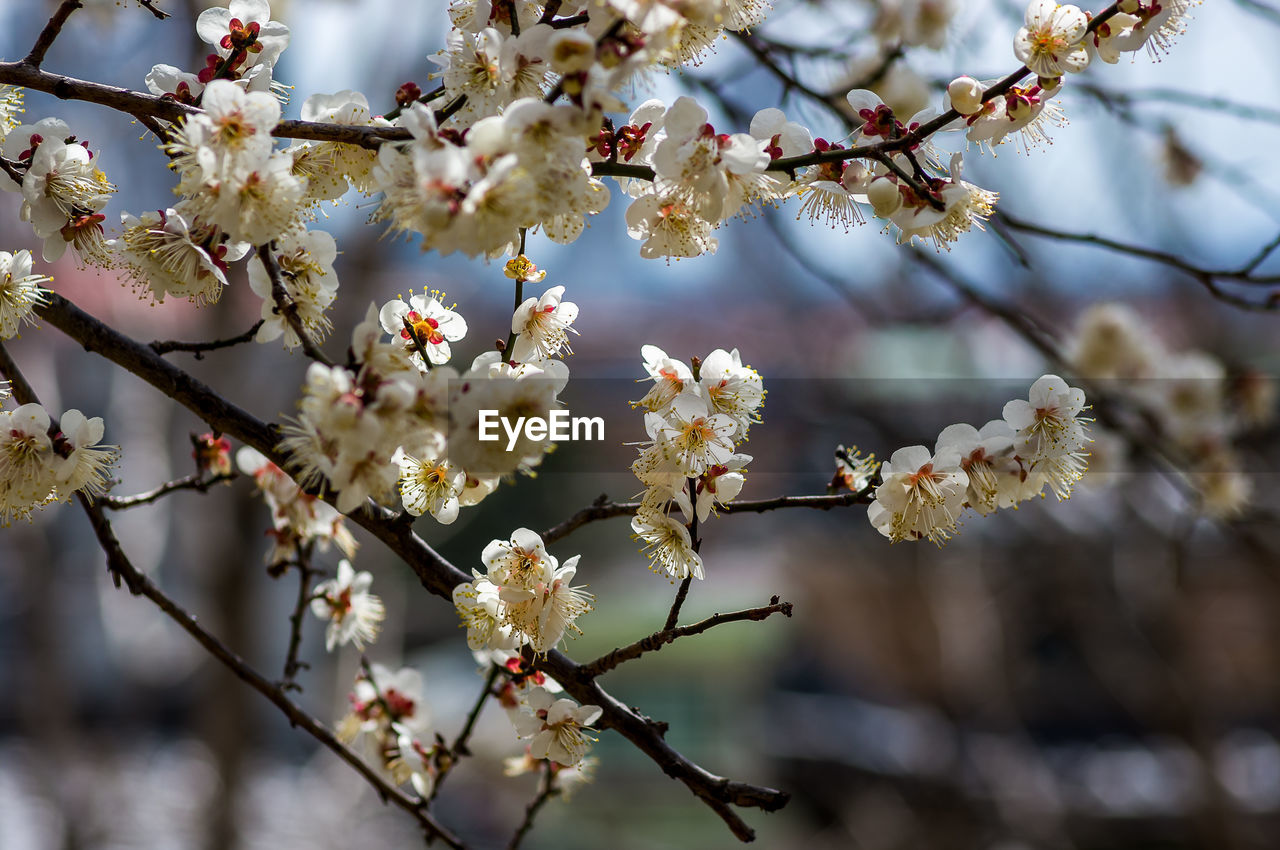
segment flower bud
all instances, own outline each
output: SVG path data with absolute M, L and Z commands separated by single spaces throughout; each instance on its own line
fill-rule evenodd
M 867 197 L 873 208 L 876 216 L 887 219 L 901 208 L 903 201 L 896 182 L 887 176 L 873 180 L 867 190 Z
M 967 76 L 962 76 L 954 80 L 949 84 L 948 89 L 952 107 L 961 114 L 966 116 L 975 114 L 981 111 L 983 91 L 982 85 L 974 78 Z

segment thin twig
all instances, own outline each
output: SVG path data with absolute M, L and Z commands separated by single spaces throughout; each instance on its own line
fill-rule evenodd
M 98 501 L 104 509 L 115 510 L 124 510 L 152 503 L 174 492 L 185 490 L 193 490 L 204 494 L 215 485 L 232 481 L 237 477 L 236 473 L 217 474 L 209 478 L 204 478 L 201 471 L 184 477 L 167 482 L 151 490 L 136 495 L 124 497 L 103 496 Z
M 756 513 L 794 507 L 824 510 L 861 504 L 869 504 L 872 499 L 868 490 L 857 492 L 849 492 L 831 495 L 812 495 L 784 496 L 759 500 L 736 500 L 717 508 L 717 514 Z M 641 506 L 641 502 L 612 502 L 601 496 L 591 505 L 581 509 L 564 521 L 541 533 L 544 542 L 549 543 L 564 538 L 580 527 L 593 522 L 623 516 L 633 516 Z
M 495 695 L 493 687 L 502 670 L 496 665 L 492 665 L 487 675 L 482 689 L 468 714 L 461 731 L 449 748 L 448 759 L 441 767 L 431 789 L 429 800 L 435 799 L 445 778 L 457 764 L 462 756 L 469 755 L 468 742 L 480 714 L 488 699 Z
M 283 679 L 279 686 L 284 690 L 303 690 L 296 680 L 296 676 L 301 670 L 309 668 L 308 664 L 299 660 L 302 630 L 306 612 L 311 600 L 311 581 L 316 571 L 310 566 L 310 557 L 312 544 L 308 543 L 303 548 L 294 564 L 299 578 L 298 593 L 294 608 L 289 618 L 290 624 L 290 633 L 283 673 Z
M 670 625 L 627 646 L 616 649 L 593 661 L 583 665 L 581 669 L 584 675 L 598 676 L 648 652 L 655 652 L 678 638 L 699 634 L 724 623 L 747 621 L 761 621 L 776 613 L 781 613 L 788 617 L 792 615 L 792 603 L 779 601 L 779 597 L 773 596 L 769 605 L 723 614 L 718 613 L 701 621 L 686 626 L 676 627 Z
M 70 15 L 83 6 L 81 0 L 62 0 L 62 1 L 38 36 L 34 46 L 21 62 L 37 70 L 43 61 L 47 52 L 57 38 Z
M 507 846 L 507 850 L 518 850 L 523 839 L 532 828 L 535 817 L 539 811 L 551 797 L 559 793 L 559 789 L 555 785 L 555 779 L 550 761 L 545 761 L 543 766 L 538 793 L 526 808 L 523 820 L 516 830 Z
M 247 331 L 234 337 L 206 342 L 184 342 L 175 340 L 163 341 L 154 341 L 150 343 L 150 348 L 158 354 L 164 354 L 172 352 L 192 352 L 197 360 L 203 359 L 204 352 L 230 347 L 253 341 L 258 331 L 263 325 L 265 320 L 260 319 Z
M 171 17 L 170 13 L 164 11 L 158 8 L 153 5 L 153 0 L 137 0 L 140 6 L 146 9 L 159 20 L 164 20 Z
M 1168 252 L 1125 243 L 1103 236 L 1065 231 L 1038 225 L 1015 217 L 1004 211 L 997 211 L 996 216 L 1011 228 L 1037 236 L 1089 245 L 1155 262 L 1177 270 L 1202 284 L 1214 298 L 1247 310 L 1265 312 L 1280 310 L 1280 288 L 1271 292 L 1262 300 L 1246 298 L 1223 290 L 1217 282 L 1224 281 L 1242 285 L 1280 286 L 1280 275 L 1253 276 L 1254 268 L 1213 270 L 1200 267 Z

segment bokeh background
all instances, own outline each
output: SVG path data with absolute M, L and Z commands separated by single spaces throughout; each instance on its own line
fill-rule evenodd
M 968 523 L 946 547 L 886 543 L 857 508 L 719 517 L 703 530 L 708 579 L 692 588 L 686 619 L 783 598 L 796 603 L 793 618 L 721 627 L 608 675 L 606 688 L 671 725 L 670 742 L 714 772 L 790 790 L 794 799 L 779 814 L 746 813 L 765 848 L 1080 848 L 1271 848 L 1280 830 L 1280 536 L 1276 532 L 1276 433 L 1265 425 L 1240 438 L 1237 457 L 1255 492 L 1247 512 L 1229 521 L 1204 519 L 1170 480 L 1136 459 L 1060 504 L 1050 500 Z M 581 308 L 568 403 L 606 417 L 606 443 L 562 446 L 534 479 L 522 478 L 445 528 L 423 518 L 416 529 L 464 570 L 478 565 L 483 544 L 520 526 L 545 530 L 597 497 L 634 495 L 627 442 L 644 439 L 641 418 L 630 410 L 644 342 L 682 358 L 737 346 L 771 392 L 745 450 L 757 458 L 742 498 L 826 491 L 839 442 L 886 456 L 961 420 L 980 425 L 1054 364 L 999 318 L 958 292 L 948 275 L 1029 316 L 1065 342 L 1087 306 L 1108 299 L 1130 304 L 1169 348 L 1210 351 L 1234 374 L 1280 367 L 1275 317 L 1230 308 L 1185 274 L 1119 253 L 1007 231 L 970 234 L 931 271 L 871 223 L 847 233 L 795 222 L 795 205 L 722 229 L 717 255 L 668 264 L 642 260 L 621 219 L 626 200 L 615 190 L 613 204 L 572 247 L 531 238 L 529 253 Z M 416 846 L 413 824 L 201 651 L 155 609 L 113 587 L 81 513 L 57 507 L 0 532 L 0 848 L 331 848 Z M 1270 165 L 1280 139 L 1280 69 L 1272 56 L 1280 15 L 1268 2 L 1216 0 L 1197 9 L 1189 31 L 1164 60 L 1093 66 L 1060 97 L 1071 119 L 1046 150 L 967 158 L 965 177 L 1001 193 L 1002 209 L 1030 221 L 1176 253 L 1206 268 L 1237 268 L 1280 231 L 1280 173 Z M 295 586 L 264 571 L 268 513 L 245 478 L 203 496 L 186 492 L 113 518 L 130 557 L 217 634 L 269 676 L 282 665 Z M 446 32 L 444 2 L 273 2 L 294 35 L 275 76 L 294 87 L 289 118 L 308 94 L 355 87 L 383 105 L 405 79 L 423 82 Z M 124 454 L 117 494 L 136 493 L 191 471 L 189 434 L 206 429 L 186 410 L 44 328 L 28 330 L 11 349 L 48 407 L 102 415 Z M 630 849 L 732 847 L 721 821 L 623 741 L 604 733 L 595 782 L 546 807 L 526 847 Z M 508 329 L 511 291 L 500 266 L 424 254 L 364 223 L 374 207 L 357 198 L 325 210 L 340 247 L 336 343 L 370 302 L 425 288 L 445 289 L 472 327 L 462 355 L 470 358 Z M 420 669 L 440 732 L 452 738 L 481 683 L 452 611 L 359 532 L 358 568 L 371 571 L 389 617 L 370 659 Z M 204 3 L 163 0 L 174 19 L 160 23 L 135 5 L 91 2 L 48 54 L 46 69 L 138 89 L 151 64 L 203 65 L 192 22 Z M 623 519 L 588 525 L 551 551 L 583 555 L 579 575 L 599 598 L 570 654 L 586 660 L 659 627 L 675 588 L 647 570 Z M 228 336 L 250 327 L 260 310 L 239 269 L 216 307 L 143 303 L 120 281 L 60 262 L 51 269 L 57 291 L 139 340 Z M 533 777 L 502 777 L 500 759 L 522 751 L 506 718 L 492 705 L 434 811 L 477 847 L 503 846 L 535 790 Z M 781 58 L 820 91 L 837 91 L 877 62 L 882 50 L 868 30 L 875 2 L 781 2 L 761 34 L 800 49 Z M 943 51 L 908 47 L 881 88 L 890 102 L 940 101 L 939 86 L 959 72 L 994 78 L 1015 66 L 1009 43 L 1022 9 L 980 0 L 959 6 Z M 820 136 L 843 137 L 837 116 L 784 90 L 737 41 L 724 41 L 699 68 L 654 79 L 635 99 L 693 93 L 710 105 L 717 128 L 745 129 L 745 115 L 779 102 Z M 29 94 L 28 120 L 56 114 L 91 142 L 120 191 L 110 215 L 167 206 L 173 179 L 143 129 L 102 108 Z M 175 358 L 263 419 L 291 413 L 305 365 L 273 344 Z M 302 705 L 336 722 L 359 664 L 353 651 L 324 655 L 320 621 L 306 622 Z M 54 4 L 9 0 L 0 9 L 0 57 L 22 56 Z M 0 197 L 0 249 L 37 248 L 11 196 Z

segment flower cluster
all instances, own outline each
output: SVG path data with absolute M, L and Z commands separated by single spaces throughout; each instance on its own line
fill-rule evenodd
M 251 476 L 271 511 L 273 527 L 268 533 L 274 543 L 267 555 L 267 564 L 273 566 L 299 560 L 304 551 L 326 551 L 332 543 L 348 557 L 353 557 L 358 544 L 345 524 L 345 517 L 326 502 L 304 491 L 278 466 L 250 447 L 244 446 L 236 454 L 236 462 L 241 472 Z
M 1156 437 L 1170 442 L 1184 457 L 1206 513 L 1217 518 L 1238 515 L 1249 503 L 1253 484 L 1236 444 L 1237 438 L 1271 422 L 1275 415 L 1276 387 L 1269 377 L 1250 370 L 1232 375 L 1220 360 L 1203 351 L 1171 349 L 1162 342 L 1152 327 L 1131 309 L 1116 303 L 1094 305 L 1080 317 L 1073 345 L 1072 362 L 1081 375 L 1118 383 L 1126 395 L 1146 412 L 1145 421 L 1157 430 Z M 1121 468 L 1122 457 L 1106 457 L 1110 469 Z
M 877 530 L 892 541 L 927 539 L 941 545 L 955 532 L 963 510 L 969 507 L 983 516 L 1041 495 L 1047 486 L 1060 500 L 1068 497 L 1086 469 L 1086 444 L 1091 440 L 1086 425 L 1090 420 L 1080 415 L 1085 406 L 1085 394 L 1054 375 L 1041 376 L 1032 386 L 1027 400 L 1016 399 L 1005 404 L 1002 419 L 989 422 L 979 429 L 965 423 L 950 425 L 940 433 L 933 451 L 921 445 L 899 448 L 879 469 L 881 483 L 875 488 L 875 498 L 868 509 L 868 519 Z
M 742 363 L 739 351 L 718 349 L 690 365 L 671 358 L 655 345 L 642 346 L 643 364 L 654 386 L 634 405 L 645 409 L 645 425 L 649 438 L 630 468 L 645 487 L 642 504 L 631 523 L 636 537 L 644 542 L 651 569 L 675 579 L 704 578 L 703 564 L 686 523 L 705 522 L 718 505 L 725 505 L 738 495 L 744 483 L 744 469 L 752 458 L 735 450 L 746 438 L 751 423 L 760 421 L 758 412 L 765 394 L 760 374 Z M 673 502 L 685 517 L 684 524 L 668 511 Z
M 507 710 L 519 738 L 532 738 L 528 748 L 528 756 L 535 760 L 547 760 L 560 767 L 568 767 L 580 764 L 595 738 L 587 730 L 602 714 L 600 706 L 590 705 L 584 706 L 567 697 L 557 697 L 544 687 L 531 687 L 522 694 L 516 707 Z
M 69 500 L 76 491 L 91 499 L 101 496 L 108 487 L 110 469 L 119 457 L 119 447 L 100 444 L 105 430 L 101 417 L 86 418 L 78 409 L 67 410 L 55 424 L 47 410 L 38 403 L 26 403 L 13 410 L 0 410 L 0 523 L 7 525 L 14 519 L 28 518 L 35 509 L 60 500 Z
M 32 259 L 29 251 L 23 250 L 12 253 L 0 251 L 0 339 L 14 338 L 23 324 L 34 324 L 32 309 L 43 302 L 45 291 L 41 286 L 51 281 L 49 277 L 32 273 Z
M 373 575 L 364 571 L 356 573 L 348 560 L 339 561 L 336 577 L 323 582 L 316 587 L 311 606 L 313 614 L 328 622 L 326 633 L 326 650 L 331 651 L 338 645 L 354 644 L 357 650 L 363 650 L 366 643 L 372 643 L 376 638 L 385 613 L 385 608 L 379 597 L 369 592 Z
M 492 540 L 481 554 L 485 572 L 474 571 L 474 580 L 454 587 L 453 600 L 468 634 L 468 644 L 473 650 L 488 649 L 512 650 L 527 645 L 536 653 L 544 653 L 556 647 L 567 633 L 581 633 L 575 622 L 577 617 L 591 610 L 592 594 L 570 584 L 576 574 L 578 555 L 561 563 L 547 552 L 540 536 L 529 529 L 518 528 L 509 540 Z
M 37 238 L 43 239 L 43 259 L 51 262 L 61 257 L 70 244 L 82 262 L 98 265 L 107 264 L 102 211 L 114 190 L 86 141 L 78 140 L 64 121 L 56 118 L 45 118 L 33 124 L 17 126 L 4 134 L 0 153 L 21 177 L 20 182 L 10 176 L 9 168 L 0 172 L 0 190 L 22 194 L 21 219 L 30 223 Z M 12 110 L 0 105 L 0 125 L 12 123 Z
M 404 667 L 394 673 L 378 663 L 362 669 L 356 679 L 353 692 L 348 696 L 352 709 L 339 723 L 337 731 L 343 741 L 362 745 L 368 758 L 387 772 L 398 785 L 408 781 L 423 800 L 431 796 L 441 752 L 438 736 L 433 735 L 431 723 L 422 695 L 422 676 L 415 670 Z

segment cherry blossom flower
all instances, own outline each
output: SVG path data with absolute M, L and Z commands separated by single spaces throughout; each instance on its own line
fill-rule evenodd
M 564 353 L 572 353 L 567 336 L 569 332 L 577 333 L 571 326 L 578 314 L 578 307 L 574 302 L 562 301 L 565 286 L 556 286 L 548 289 L 541 297 L 525 299 L 515 311 L 511 322 L 512 332 L 518 334 L 511 353 L 511 359 L 521 362 L 537 362 Z
M 196 21 L 196 33 L 205 43 L 213 46 L 220 57 L 241 57 L 238 64 L 274 66 L 283 50 L 287 48 L 290 37 L 288 26 L 270 19 L 270 7 L 267 0 L 231 0 L 227 7 L 214 7 L 203 10 Z
M 1076 6 L 1059 4 L 1052 0 L 1032 0 L 1025 13 L 1025 25 L 1015 34 L 1014 51 L 1017 59 L 1025 64 L 1030 71 L 1044 78 L 1060 77 L 1064 72 L 1080 72 L 1089 64 L 1090 54 L 1085 39 L 1088 23 L 1086 15 Z
M 746 439 L 750 423 L 761 421 L 757 412 L 763 401 L 765 393 L 761 376 L 753 368 L 742 364 L 739 352 L 736 348 L 729 352 L 722 349 L 715 349 L 702 361 L 699 372 L 698 390 L 712 412 L 726 415 L 733 419 L 737 427 L 735 442 Z
M 29 402 L 11 411 L 0 410 L 0 523 L 7 525 L 13 518 L 27 518 L 35 508 L 46 503 L 56 482 L 58 467 L 49 434 L 50 418 L 46 410 L 39 404 Z
M 1067 498 L 1075 484 L 1083 474 L 1087 464 L 1084 446 L 1089 440 L 1086 423 L 1092 421 L 1079 415 L 1086 404 L 1083 390 L 1071 387 L 1063 379 L 1055 375 L 1044 375 L 1031 386 L 1028 400 L 1015 399 L 1004 406 L 1003 419 L 1016 431 L 1014 447 L 1015 454 L 1029 462 L 1032 470 L 1043 474 L 1048 485 L 1059 499 Z
M 300 230 L 289 232 L 277 240 L 275 254 L 281 281 L 288 299 L 296 306 L 296 314 L 303 329 L 312 342 L 321 342 L 333 327 L 326 313 L 336 298 L 339 283 L 332 265 L 338 253 L 333 236 L 322 230 Z M 260 257 L 255 252 L 247 264 L 250 289 L 262 299 L 261 316 L 263 323 L 255 337 L 256 341 L 263 343 L 282 337 L 285 350 L 291 350 L 301 345 L 301 341 L 277 305 L 272 292 L 272 282 Z
M 966 496 L 968 476 L 961 467 L 959 453 L 947 447 L 935 455 L 922 445 L 899 448 L 880 468 L 881 484 L 875 489 L 875 501 L 868 507 L 868 518 L 874 527 L 893 542 L 923 538 L 939 544 L 946 541 L 955 530 Z
M 534 688 L 529 691 L 521 708 L 512 718 L 518 737 L 533 739 L 529 746 L 529 754 L 536 759 L 548 759 L 558 764 L 569 766 L 576 764 L 583 758 L 595 738 L 584 730 L 601 717 L 602 708 L 592 705 L 583 706 L 568 698 L 557 699 L 543 688 Z
M 79 410 L 71 409 L 63 413 L 59 421 L 60 431 L 53 437 L 52 448 L 58 459 L 54 462 L 58 489 L 68 501 L 74 492 L 82 492 L 91 501 L 105 493 L 109 483 L 109 471 L 120 455 L 119 446 L 99 444 L 105 431 L 102 417 L 86 418 Z
M 196 223 L 176 207 L 154 213 L 148 212 L 136 217 L 127 213 L 122 214 L 123 233 L 107 244 L 138 289 L 147 288 L 155 302 L 162 303 L 167 295 L 186 297 L 198 305 L 217 303 L 226 284 L 227 263 L 244 255 L 248 248 L 246 243 L 224 244 L 221 231 L 217 227 Z
M 35 324 L 32 312 L 34 307 L 44 303 L 45 290 L 41 286 L 52 281 L 48 276 L 32 274 L 32 259 L 29 251 L 23 250 L 12 253 L 0 251 L 0 340 L 15 337 L 23 324 Z
M 644 542 L 643 550 L 650 559 L 649 568 L 656 573 L 664 573 L 674 580 L 682 580 L 691 576 L 700 580 L 704 578 L 703 562 L 698 553 L 694 550 L 691 535 L 683 523 L 659 510 L 643 506 L 632 519 L 631 528 L 636 538 Z
M 467 323 L 461 315 L 443 306 L 436 296 L 443 297 L 443 293 L 433 292 L 412 295 L 407 303 L 400 299 L 388 302 L 379 310 L 379 318 L 382 328 L 388 333 L 403 340 L 405 350 L 413 353 L 411 359 L 421 362 L 420 348 L 425 351 L 430 364 L 439 365 L 448 362 L 451 356 L 450 342 L 457 342 L 467 334 Z
M 348 560 L 344 559 L 339 562 L 336 578 L 317 584 L 311 604 L 313 614 L 328 621 L 326 632 L 326 649 L 332 653 L 335 646 L 351 643 L 359 650 L 376 640 L 380 625 L 385 616 L 385 608 L 380 598 L 369 592 L 373 575 L 363 571 L 356 573 Z
M 438 458 L 419 459 L 401 451 L 395 458 L 400 470 L 400 491 L 406 510 L 415 517 L 429 512 L 440 524 L 448 525 L 455 521 L 459 512 L 459 496 L 465 485 L 466 471 L 452 467 L 446 460 Z
M 952 424 L 939 433 L 934 454 L 953 453 L 960 455 L 960 467 L 966 474 L 968 481 L 965 497 L 966 504 L 984 516 L 994 512 L 998 508 L 1011 506 L 1021 494 L 1018 485 L 1022 476 L 1022 467 L 1013 455 L 1014 431 L 1004 420 L 992 420 L 980 430 L 968 424 Z

